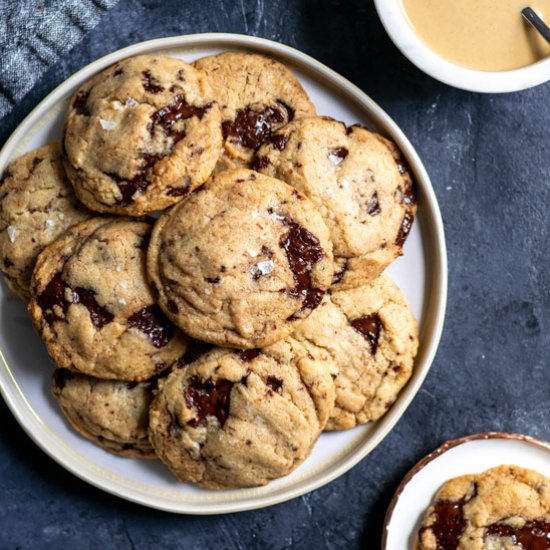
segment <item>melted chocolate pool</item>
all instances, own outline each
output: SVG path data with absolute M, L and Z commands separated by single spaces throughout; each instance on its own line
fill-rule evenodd
M 311 269 L 313 265 L 321 260 L 324 256 L 324 252 L 318 239 L 306 229 L 302 227 L 292 220 L 285 217 L 282 221 L 289 229 L 288 233 L 281 239 L 280 246 L 285 250 L 291 271 L 292 271 L 295 282 L 295 288 L 287 292 L 294 297 L 303 297 L 302 307 L 299 311 L 288 318 L 288 320 L 294 320 L 299 318 L 299 314 L 308 309 L 313 310 L 319 305 L 324 295 L 324 291 L 311 286 Z
M 492 536 L 511 538 L 514 544 L 519 546 L 527 550 L 546 550 L 550 549 L 550 522 L 542 520 L 527 521 L 522 528 L 516 528 L 499 523 L 493 524 L 486 528 L 485 534 L 485 538 Z
M 361 333 L 363 336 L 370 344 L 371 352 L 373 356 L 376 353 L 378 345 L 381 329 L 383 324 L 378 314 L 374 313 L 375 314 L 367 315 L 351 320 L 350 323 L 354 329 Z
M 223 426 L 229 414 L 230 402 L 230 393 L 234 383 L 228 380 L 222 379 L 215 382 L 211 379 L 203 381 L 199 376 L 192 376 L 184 390 L 184 394 L 187 405 L 196 409 L 197 413 L 196 418 L 188 422 L 190 426 L 195 427 L 207 416 L 215 416 L 219 421 L 221 426 Z
M 70 303 L 79 303 L 83 305 L 88 309 L 92 323 L 100 329 L 105 325 L 113 321 L 114 315 L 105 308 L 99 305 L 96 300 L 94 291 L 80 287 L 73 288 L 63 281 L 61 273 L 57 273 L 50 281 L 44 290 L 37 297 L 38 304 L 42 310 L 44 318 L 48 324 L 52 324 L 57 321 L 66 321 L 65 317 Z M 72 300 L 68 301 L 65 297 L 68 295 L 72 296 Z
M 166 317 L 158 305 L 151 305 L 143 308 L 129 317 L 128 322 L 129 327 L 138 329 L 148 337 L 155 348 L 160 348 L 168 344 L 174 333 L 174 327 Z

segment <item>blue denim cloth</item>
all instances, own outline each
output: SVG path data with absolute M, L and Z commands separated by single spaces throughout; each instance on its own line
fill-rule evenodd
M 13 107 L 32 87 L 45 70 L 70 49 L 90 30 L 94 27 L 109 8 L 116 4 L 117 0 L 0 0 L 0 118 L 6 115 Z

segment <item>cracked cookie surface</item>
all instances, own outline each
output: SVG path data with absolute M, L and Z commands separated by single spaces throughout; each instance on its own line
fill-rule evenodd
M 515 466 L 502 465 L 482 473 L 463 476 L 447 481 L 437 493 L 433 504 L 428 510 L 419 532 L 415 550 L 544 550 L 550 548 L 550 479 L 534 471 Z
M 282 182 L 246 169 L 236 169 L 217 174 L 195 193 L 160 218 L 155 225 L 148 253 L 148 273 L 159 295 L 159 304 L 176 325 L 195 338 L 223 346 L 242 348 L 265 347 L 289 334 L 298 320 L 305 318 L 320 302 L 333 277 L 332 248 L 324 222 L 312 203 L 299 192 Z
M 161 56 L 137 56 L 119 62 L 100 73 L 84 84 L 72 98 L 65 122 L 63 141 L 67 159 L 66 168 L 77 195 L 90 209 L 100 212 L 135 215 L 163 209 L 177 202 L 207 179 L 215 167 L 222 143 L 220 111 L 211 94 L 211 89 L 204 75 L 180 59 Z
M 45 342 L 50 355 L 58 367 L 91 375 L 99 378 L 132 381 L 145 380 L 161 372 L 177 359 L 186 349 L 187 339 L 165 316 L 155 302 L 145 274 L 146 250 L 152 226 L 144 222 L 110 218 L 93 218 L 70 228 L 67 233 L 44 250 L 38 258 L 31 285 L 31 299 L 29 310 L 35 327 Z
M 207 57 L 195 61 L 194 66 L 207 75 L 212 87 L 215 98 L 219 104 L 222 112 L 223 152 L 217 167 L 217 171 L 237 167 L 249 167 L 256 149 L 275 131 L 294 119 L 315 115 L 315 108 L 297 79 L 289 69 L 274 59 L 256 54 L 240 52 L 227 52 Z
M 28 153 L 12 162 L 6 170 L 0 183 L 0 268 L 4 273 L 8 286 L 23 299 L 29 299 L 29 286 L 36 258 L 43 248 L 54 241 L 71 226 L 90 217 L 92 213 L 77 201 L 74 191 L 66 176 L 62 163 L 59 143 L 53 142 Z
M 389 409 L 412 374 L 414 358 L 418 349 L 417 324 L 402 292 L 387 276 L 383 275 L 367 285 L 348 290 L 332 292 L 312 314 L 298 326 L 292 336 L 310 349 L 318 348 L 327 352 L 333 362 L 335 370 L 336 401 L 326 430 L 343 430 L 378 419 Z
M 292 122 L 277 132 L 258 150 L 254 165 L 260 172 L 285 181 L 303 193 L 315 203 L 329 228 L 334 247 L 336 288 L 342 289 L 357 286 L 375 278 L 395 259 L 402 254 L 402 248 L 411 229 L 416 209 L 412 180 L 395 145 L 389 141 L 359 126 L 346 127 L 343 123 L 324 117 L 312 117 Z
M 306 350 L 293 339 L 286 339 L 262 350 L 233 350 L 216 348 L 184 368 L 174 370 L 161 384 L 150 411 L 150 439 L 159 457 L 181 481 L 191 481 L 208 488 L 217 489 L 259 486 L 290 473 L 306 458 L 328 419 L 334 400 L 334 386 L 329 372 L 319 363 L 309 358 Z
M 86 375 L 73 373 L 65 369 L 55 369 L 52 379 L 52 392 L 59 404 L 62 411 L 75 430 L 88 439 L 110 452 L 126 457 L 157 458 L 148 438 L 149 408 L 153 395 L 153 391 L 156 381 L 132 382 L 99 379 Z

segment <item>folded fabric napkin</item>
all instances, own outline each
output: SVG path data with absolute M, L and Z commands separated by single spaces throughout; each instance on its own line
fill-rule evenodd
M 4 117 L 13 107 L 30 89 L 47 68 L 57 61 L 59 57 L 68 51 L 90 30 L 94 27 L 109 8 L 116 4 L 118 0 L 0 0 L 0 118 Z

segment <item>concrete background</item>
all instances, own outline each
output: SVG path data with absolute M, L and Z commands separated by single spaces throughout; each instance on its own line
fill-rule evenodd
M 450 287 L 446 325 L 438 355 L 424 386 L 398 425 L 377 449 L 350 472 L 320 490 L 287 503 L 262 510 L 220 517 L 184 517 L 153 511 L 111 497 L 78 480 L 47 457 L 25 435 L 4 404 L 0 404 L 0 548 L 214 548 L 218 549 L 341 548 L 379 548 L 382 518 L 392 494 L 404 474 L 416 461 L 447 439 L 481 431 L 502 430 L 550 438 L 550 377 L 548 373 L 550 306 L 549 244 L 550 168 L 550 83 L 520 94 L 480 95 L 454 90 L 422 74 L 397 51 L 384 32 L 371 1 L 315 0 L 168 1 L 121 0 L 84 40 L 47 72 L 0 126 L 1 144 L 39 100 L 76 70 L 104 54 L 142 40 L 171 35 L 214 31 L 244 33 L 280 41 L 310 54 L 359 85 L 393 117 L 414 144 L 431 175 L 445 221 L 449 254 Z

